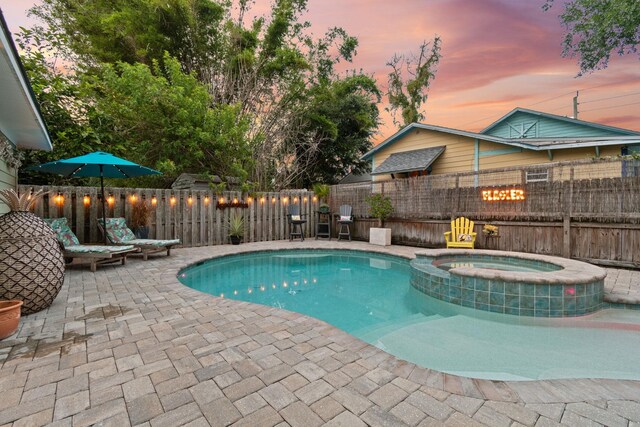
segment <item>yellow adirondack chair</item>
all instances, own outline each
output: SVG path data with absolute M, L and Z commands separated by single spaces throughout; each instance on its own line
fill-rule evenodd
M 474 246 L 476 238 L 476 234 L 473 230 L 474 228 L 474 222 L 464 217 L 459 217 L 452 221 L 451 222 L 451 231 L 444 233 L 447 248 L 469 248 L 474 249 Z M 471 236 L 471 241 L 460 241 L 461 234 Z

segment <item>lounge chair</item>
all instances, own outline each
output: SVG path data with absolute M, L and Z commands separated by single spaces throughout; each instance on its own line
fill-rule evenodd
M 144 261 L 148 260 L 148 255 L 166 251 L 167 256 L 170 256 L 170 251 L 172 247 L 180 244 L 182 242 L 178 239 L 170 239 L 166 240 L 156 239 L 137 239 L 132 231 L 127 227 L 125 218 L 120 217 L 116 218 L 106 218 L 106 232 L 108 240 L 115 245 L 132 245 L 140 249 Z M 100 229 L 104 234 L 103 225 L 103 219 L 99 219 L 98 224 Z
M 344 236 L 348 237 L 349 241 L 351 241 L 350 225 L 353 224 L 352 206 L 348 205 L 341 205 L 339 209 L 339 214 L 337 217 L 337 223 L 339 227 L 338 234 L 338 241 Z
M 451 231 L 444 233 L 447 248 L 467 248 L 474 249 L 475 239 L 476 241 L 476 232 L 473 231 L 474 227 L 474 222 L 464 217 L 459 217 L 451 222 Z
M 308 221 L 303 219 L 306 215 L 300 213 L 300 206 L 293 204 L 289 206 L 287 217 L 290 227 L 289 229 L 290 241 L 295 237 L 300 237 L 302 242 L 304 240 L 304 230 L 302 226 Z
M 123 266 L 126 262 L 126 256 L 139 251 L 133 245 L 119 246 L 97 245 L 84 245 L 80 244 L 78 239 L 68 226 L 66 218 L 57 218 L 53 219 L 43 219 L 56 233 L 56 237 L 62 248 L 65 261 L 76 259 L 88 259 L 90 262 L 90 267 L 92 272 L 96 271 L 98 265 L 108 264 L 120 261 Z

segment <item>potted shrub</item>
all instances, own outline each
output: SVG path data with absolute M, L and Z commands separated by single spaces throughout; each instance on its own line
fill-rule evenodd
M 374 227 L 370 228 L 370 243 L 380 245 L 386 246 L 391 244 L 391 228 L 383 228 L 384 222 L 393 212 L 393 207 L 390 198 L 381 194 L 373 194 L 366 199 L 366 200 L 370 207 L 369 214 L 373 217 L 378 219 L 378 227 Z
M 148 203 L 144 200 L 140 200 L 139 202 L 134 204 L 132 208 L 131 225 L 133 231 L 136 237 L 140 239 L 148 239 L 149 235 L 149 225 L 150 221 L 151 209 Z
M 330 213 L 330 207 L 327 203 L 327 199 L 330 193 L 330 186 L 326 184 L 317 183 L 313 185 L 312 190 L 320 202 L 317 210 L 321 213 L 326 214 Z
M 235 213 L 230 216 L 229 223 L 229 236 L 232 244 L 236 245 L 240 244 L 244 236 L 245 224 L 244 215 Z

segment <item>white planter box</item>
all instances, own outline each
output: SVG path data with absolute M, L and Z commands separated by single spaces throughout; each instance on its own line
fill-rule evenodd
M 370 243 L 383 246 L 387 246 L 391 245 L 391 228 L 377 228 L 373 227 L 375 228 L 370 228 Z

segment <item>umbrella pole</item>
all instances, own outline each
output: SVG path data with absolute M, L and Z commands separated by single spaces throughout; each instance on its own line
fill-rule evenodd
M 108 245 L 107 237 L 106 222 L 106 217 L 105 196 L 104 190 L 103 175 L 103 165 L 99 165 L 100 171 L 100 182 L 101 186 L 102 204 L 103 229 L 104 241 L 105 245 Z

